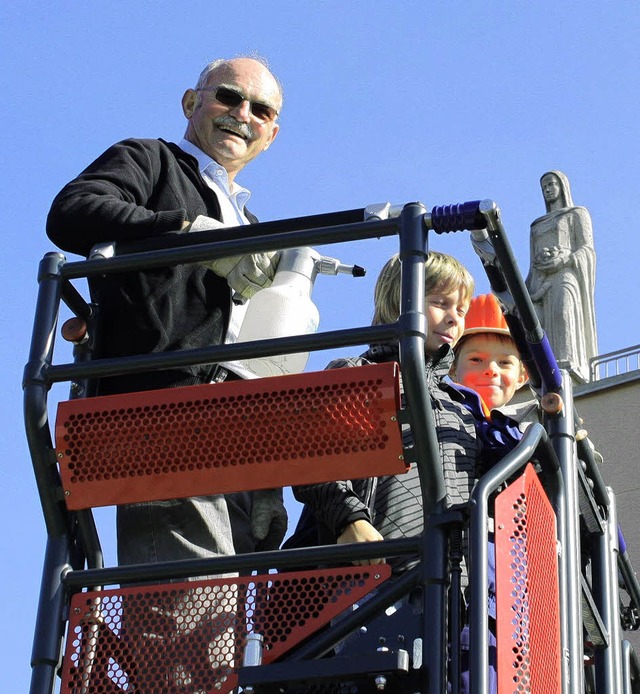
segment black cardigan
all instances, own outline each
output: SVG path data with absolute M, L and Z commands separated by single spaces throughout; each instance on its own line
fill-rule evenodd
M 207 186 L 199 171 L 197 160 L 174 144 L 158 140 L 128 139 L 112 146 L 61 190 L 53 202 L 47 221 L 47 236 L 63 250 L 86 256 L 98 242 L 137 240 L 179 231 L 184 220 L 192 221 L 200 214 L 221 220 L 220 206 L 214 191 Z M 226 280 L 200 265 L 183 265 L 136 272 L 130 272 L 91 279 L 89 283 L 92 298 L 100 307 L 101 357 L 118 357 L 183 349 L 193 349 L 219 344 L 224 340 L 229 318 L 231 294 Z M 99 392 L 110 393 L 171 387 L 207 382 L 213 373 L 211 364 L 104 379 Z

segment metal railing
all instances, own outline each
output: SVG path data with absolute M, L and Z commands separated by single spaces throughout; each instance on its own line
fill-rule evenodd
M 590 379 L 592 382 L 615 376 L 626 374 L 640 369 L 640 344 L 627 348 L 597 356 L 590 360 Z

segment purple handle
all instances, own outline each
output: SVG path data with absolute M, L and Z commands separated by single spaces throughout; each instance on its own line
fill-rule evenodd
M 562 384 L 559 368 L 546 334 L 543 334 L 541 342 L 529 343 L 531 354 L 538 368 L 542 382 L 543 382 L 547 391 L 558 392 Z
M 467 230 L 472 230 L 486 228 L 487 223 L 484 217 L 479 211 L 480 201 L 471 201 L 463 203 L 437 206 L 432 209 L 430 217 L 431 228 L 438 233 Z
M 626 554 L 627 550 L 626 542 L 622 533 L 620 526 L 618 526 L 618 535 L 619 549 L 621 553 L 622 554 Z

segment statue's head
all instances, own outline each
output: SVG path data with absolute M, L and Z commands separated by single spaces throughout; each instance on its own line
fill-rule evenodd
M 547 212 L 567 207 L 572 207 L 573 203 L 568 178 L 564 173 L 556 170 L 546 172 L 541 178 L 540 183 L 545 201 Z

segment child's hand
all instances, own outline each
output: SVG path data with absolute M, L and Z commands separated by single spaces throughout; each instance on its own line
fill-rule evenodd
M 362 518 L 347 525 L 341 534 L 337 539 L 337 544 L 344 544 L 358 542 L 367 542 L 384 541 L 383 537 L 375 528 L 372 524 Z M 359 566 L 382 564 L 386 563 L 384 559 L 380 558 L 357 560 L 352 563 Z

